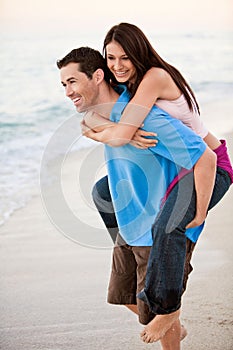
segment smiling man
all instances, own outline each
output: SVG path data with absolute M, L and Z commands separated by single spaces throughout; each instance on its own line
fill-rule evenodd
M 85 112 L 91 109 L 95 106 L 107 103 L 111 102 L 111 107 L 113 102 L 117 101 L 119 95 L 115 90 L 110 87 L 110 81 L 113 77 L 106 65 L 100 53 L 92 49 L 85 47 L 78 50 L 73 50 L 63 59 L 58 61 L 57 65 L 60 70 L 61 76 L 61 83 L 65 88 L 66 96 L 72 100 L 78 112 Z M 88 59 L 91 54 L 92 60 Z M 77 58 L 77 63 L 73 61 Z M 102 84 L 104 80 L 107 84 Z

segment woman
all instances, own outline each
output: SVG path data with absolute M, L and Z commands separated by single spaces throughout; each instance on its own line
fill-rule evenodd
M 199 107 L 195 97 L 191 89 L 178 70 L 164 61 L 155 51 L 142 31 L 134 25 L 126 23 L 122 23 L 111 28 L 105 37 L 103 49 L 107 64 L 114 76 L 117 82 L 126 84 L 131 94 L 131 101 L 125 109 L 120 122 L 114 128 L 108 129 L 102 133 L 104 142 L 108 142 L 108 138 L 114 140 L 114 146 L 121 145 L 129 142 L 133 137 L 133 144 L 139 148 L 145 148 L 156 145 L 156 140 L 145 140 L 142 136 L 153 136 L 152 132 L 149 134 L 141 130 L 136 131 L 138 127 L 142 124 L 151 107 L 155 104 L 167 112 L 173 117 L 179 119 L 185 124 L 193 129 L 197 134 L 201 136 L 209 147 L 213 150 L 218 150 L 220 153 L 225 146 L 225 141 L 220 142 L 215 136 L 211 134 L 203 124 L 199 115 Z M 203 222 L 204 217 L 199 218 L 195 218 L 187 227 L 193 227 Z M 132 126 L 126 128 L 126 124 Z
M 103 131 L 99 140 L 106 143 L 110 143 L 110 139 L 119 140 L 112 145 L 122 145 L 128 143 L 133 137 L 136 130 L 141 124 L 151 108 L 155 104 L 165 110 L 172 116 L 179 119 L 203 137 L 205 141 L 211 149 L 216 150 L 217 154 L 223 154 L 223 160 L 228 161 L 228 165 L 219 163 L 222 168 L 226 170 L 232 175 L 226 152 L 225 144 L 221 142 L 206 130 L 199 117 L 199 108 L 193 92 L 180 73 L 173 67 L 167 63 L 156 53 L 143 33 L 136 26 L 122 22 L 121 24 L 112 28 L 106 36 L 104 43 L 104 51 L 109 68 L 119 83 L 125 83 L 131 93 L 131 101 L 125 109 L 119 123 L 113 127 Z M 141 137 L 149 135 L 141 129 L 134 138 L 138 148 L 144 148 L 155 145 L 155 140 L 146 140 Z M 153 341 L 156 326 L 153 320 L 145 329 L 142 336 L 144 341 L 149 342 Z M 191 217 L 191 221 L 187 227 L 193 227 L 202 224 L 206 215 L 205 209 L 201 214 L 196 211 L 195 218 Z M 152 277 L 148 272 L 149 278 L 147 289 L 152 289 L 154 281 Z M 154 254 L 150 254 L 150 259 L 149 266 L 153 265 Z M 107 186 L 106 180 L 101 182 L 101 187 Z M 89 134 L 90 137 L 97 139 L 96 135 Z M 143 300 L 147 301 L 145 295 Z M 126 128 L 126 124 L 131 126 Z

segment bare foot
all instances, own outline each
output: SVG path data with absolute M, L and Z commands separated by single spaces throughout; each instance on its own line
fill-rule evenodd
M 188 333 L 186 329 L 182 324 L 180 327 L 180 341 L 181 341 L 186 337 Z M 174 327 L 174 323 L 171 328 L 174 332 L 175 331 Z
M 178 310 L 170 314 L 160 315 L 156 315 L 154 319 L 147 325 L 141 333 L 141 337 L 144 342 L 149 343 L 155 342 L 162 338 L 171 327 L 174 322 L 179 318 L 180 310 Z
M 188 334 L 186 329 L 182 324 L 181 326 L 181 330 L 180 341 L 182 341 L 187 335 Z

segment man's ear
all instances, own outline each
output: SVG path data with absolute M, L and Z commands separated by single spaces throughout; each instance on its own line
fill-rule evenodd
M 94 73 L 94 77 L 96 81 L 97 84 L 101 83 L 104 79 L 104 72 L 103 70 L 99 68 L 100 69 L 97 69 Z

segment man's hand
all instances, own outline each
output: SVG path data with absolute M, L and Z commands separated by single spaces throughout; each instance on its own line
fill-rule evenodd
M 84 120 L 83 119 L 80 123 L 82 134 L 83 135 L 85 136 L 85 133 L 89 130 L 91 129 L 86 125 Z
M 149 136 L 152 137 L 158 136 L 157 135 L 157 134 L 152 132 L 148 132 L 140 129 L 138 129 L 135 134 L 133 138 L 130 143 L 133 146 L 140 149 L 146 149 L 150 147 L 155 147 L 158 142 L 158 140 L 154 138 L 153 139 L 145 138 Z
M 93 134 L 95 134 L 95 132 L 86 125 L 84 120 L 82 120 L 80 124 L 81 128 L 82 135 L 89 138 L 93 138 Z

